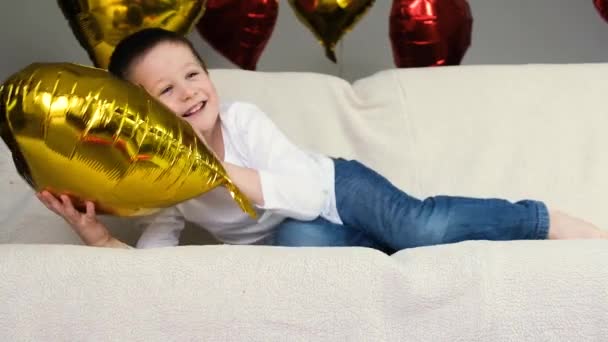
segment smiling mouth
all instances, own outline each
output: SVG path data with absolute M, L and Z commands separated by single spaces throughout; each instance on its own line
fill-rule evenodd
M 187 112 L 182 115 L 182 118 L 186 118 L 198 113 L 199 112 L 203 109 L 205 108 L 207 101 L 202 101 L 190 108 Z

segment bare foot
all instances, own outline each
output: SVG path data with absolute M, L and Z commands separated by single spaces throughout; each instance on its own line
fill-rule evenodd
M 559 211 L 550 211 L 550 226 L 548 234 L 548 239 L 608 239 L 608 232 L 601 230 L 592 224 Z

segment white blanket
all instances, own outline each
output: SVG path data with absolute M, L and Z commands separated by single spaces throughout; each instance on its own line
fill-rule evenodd
M 608 241 L 571 241 L 485 242 L 479 241 L 403 251 L 390 257 L 370 249 L 358 248 L 345 249 L 209 246 L 193 246 L 147 250 L 118 250 L 64 245 L 0 245 L 0 341 L 70 341 L 343 341 L 601 341 L 608 337 L 608 267 L 597 268 L 598 260 L 608 265 Z

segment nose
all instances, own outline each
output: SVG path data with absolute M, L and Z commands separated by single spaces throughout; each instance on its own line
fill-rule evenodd
M 191 87 L 187 85 L 181 85 L 179 91 L 180 89 L 180 98 L 183 100 L 189 100 L 196 94 L 196 90 Z

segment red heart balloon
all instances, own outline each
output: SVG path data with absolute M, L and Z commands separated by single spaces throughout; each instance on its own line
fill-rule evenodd
M 473 20 L 469 5 L 466 0 L 393 0 L 389 24 L 390 37 L 395 65 L 400 68 L 451 65 L 456 65 L 460 64 L 471 43 L 472 24 Z
M 273 32 L 278 14 L 278 0 L 208 0 L 205 14 L 197 24 L 198 31 L 209 44 L 226 58 L 243 69 L 256 70 L 258 61 Z
M 604 20 L 608 21 L 608 0 L 593 0 L 594 4 L 599 13 L 602 17 Z

